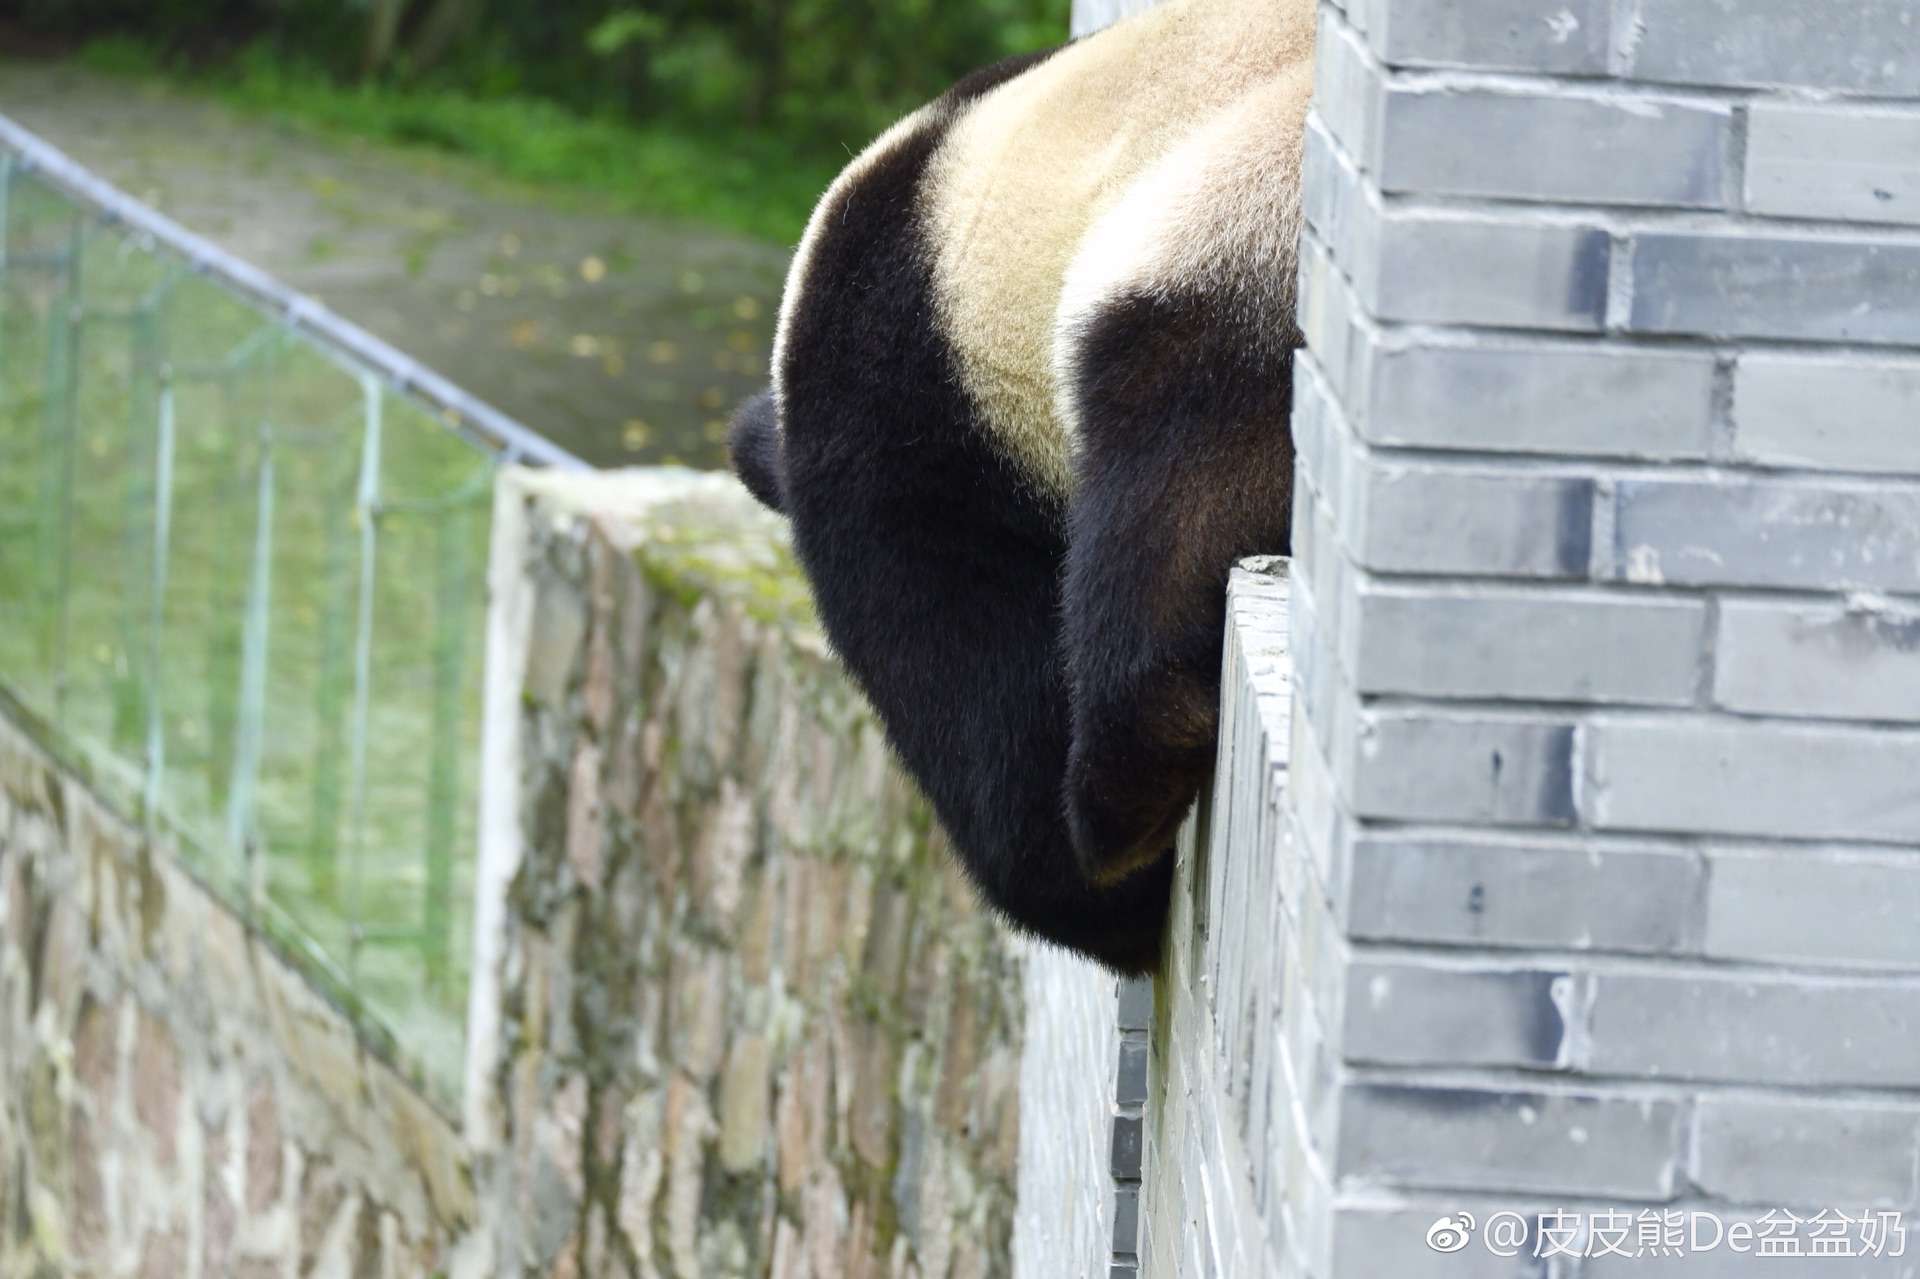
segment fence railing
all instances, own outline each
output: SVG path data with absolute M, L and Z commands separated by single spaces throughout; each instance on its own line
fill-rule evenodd
M 344 321 L 150 211 L 0 116 L 0 699 L 124 814 L 172 845 L 447 1102 L 457 1095 L 466 1001 L 486 557 L 492 472 L 503 460 L 578 467 L 576 460 Z

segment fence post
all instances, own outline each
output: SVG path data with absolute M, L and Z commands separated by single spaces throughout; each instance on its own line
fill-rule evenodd
M 174 390 L 170 370 L 163 365 L 160 370 L 152 567 L 150 604 L 146 763 L 146 779 L 143 797 L 143 815 L 150 828 L 156 826 L 165 769 L 165 709 L 162 693 L 165 612 L 170 551 L 176 422 Z
M 51 304 L 48 339 L 38 557 L 44 640 L 46 644 L 53 724 L 64 727 L 71 560 L 72 503 L 76 461 L 77 376 L 83 319 L 81 287 L 86 229 L 77 215 L 61 260 L 64 287 Z
M 256 479 L 256 522 L 242 637 L 241 674 L 232 784 L 230 790 L 228 832 L 231 849 L 241 858 L 240 868 L 250 904 L 255 902 L 254 861 L 257 850 L 257 791 L 264 744 L 264 725 L 270 634 L 275 477 L 272 428 L 264 425 L 260 435 L 261 450 Z
M 126 457 L 123 480 L 122 587 L 118 604 L 121 650 L 126 659 L 116 666 L 112 684 L 112 741 L 129 755 L 145 751 L 152 688 L 147 686 L 149 664 L 141 660 L 152 615 L 151 602 L 137 587 L 152 572 L 157 513 L 159 360 L 156 315 L 157 301 L 151 298 L 138 302 L 128 317 L 129 339 L 127 415 L 125 425 Z
M 470 583 L 471 506 L 464 499 L 440 514 L 437 527 L 438 559 L 433 697 L 433 743 L 429 783 L 427 836 L 425 851 L 426 888 L 423 947 L 430 982 L 439 985 L 447 979 L 451 949 L 451 911 L 452 875 L 459 779 L 456 766 L 461 726 L 462 675 L 465 665 L 466 602 Z
M 317 722 L 307 857 L 309 884 L 316 897 L 330 901 L 337 899 L 344 781 L 342 767 L 348 744 L 343 726 L 350 676 L 349 613 L 353 606 L 353 537 L 356 509 L 343 484 L 339 502 L 329 501 L 326 519 L 322 612 L 320 624 L 320 665 L 315 698 Z
M 365 420 L 356 504 L 361 547 L 350 761 L 351 862 L 349 873 L 348 923 L 350 934 L 348 972 L 357 978 L 357 965 L 364 938 L 361 914 L 363 877 L 367 837 L 367 753 L 368 749 L 380 486 L 383 389 L 376 378 L 368 374 L 361 379 Z
M 15 156 L 8 154 L 0 154 L 0 351 L 5 351 L 5 295 L 9 270 L 9 256 L 11 192 L 16 164 Z M 0 396 L 4 391 L 4 387 L 0 385 Z

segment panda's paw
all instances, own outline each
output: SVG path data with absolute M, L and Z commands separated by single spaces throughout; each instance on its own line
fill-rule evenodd
M 1134 796 L 1114 802 L 1118 797 L 1102 795 L 1097 788 L 1075 781 L 1070 772 L 1066 807 L 1076 860 L 1082 875 L 1095 885 L 1111 885 L 1134 875 L 1171 854 L 1187 806 L 1183 803 L 1169 811 L 1164 803 L 1156 804 L 1147 796 Z

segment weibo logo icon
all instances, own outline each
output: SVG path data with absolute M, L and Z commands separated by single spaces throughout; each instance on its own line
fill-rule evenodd
M 1426 1235 L 1426 1241 L 1430 1249 L 1440 1253 L 1450 1254 L 1460 1251 L 1468 1244 L 1475 1222 L 1471 1214 L 1463 1212 L 1457 1217 L 1442 1217 L 1429 1228 Z

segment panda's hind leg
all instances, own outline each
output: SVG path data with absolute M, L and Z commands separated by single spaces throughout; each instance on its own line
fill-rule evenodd
M 1063 591 L 1064 641 L 1071 690 L 1072 730 L 1066 802 L 1082 868 L 1095 880 L 1112 881 L 1165 853 L 1214 756 L 1227 577 L 1234 562 L 1249 555 L 1287 552 L 1292 458 L 1286 374 L 1267 367 L 1257 348 L 1225 339 L 1212 329 L 1218 318 L 1207 298 L 1132 298 L 1116 304 L 1090 337 L 1088 357 L 1108 372 L 1090 377 L 1093 405 L 1073 509 Z M 1143 377 L 1142 361 L 1157 359 L 1160 365 Z
M 1165 854 L 1214 757 L 1227 577 L 1238 558 L 1287 551 L 1293 454 L 1289 430 L 1291 353 L 1300 343 L 1292 312 L 1298 213 L 1298 141 L 1307 88 L 1303 74 L 1258 93 L 1149 172 L 1088 237 L 1068 278 L 1055 350 L 1063 413 L 1075 433 L 1077 486 L 1071 504 L 1062 596 L 1063 634 L 1072 723 L 1065 803 L 1081 869 L 1096 881 L 1114 882 Z

